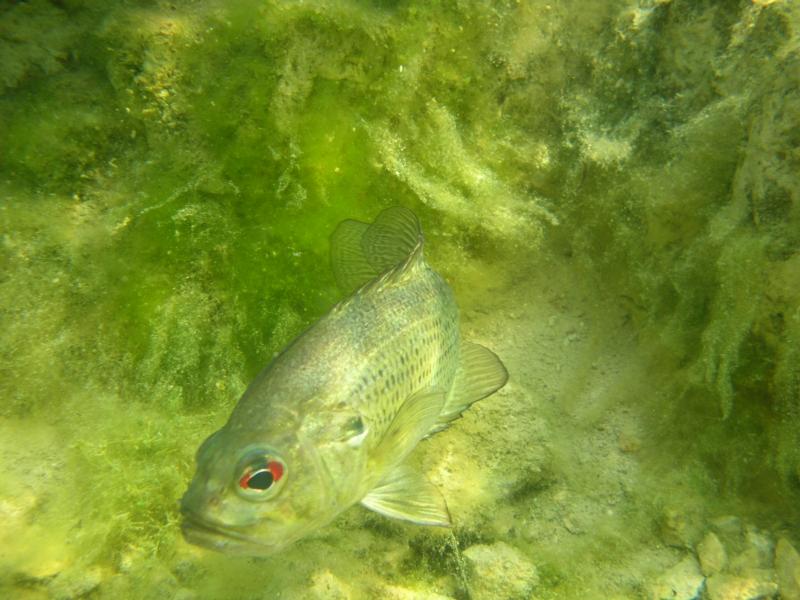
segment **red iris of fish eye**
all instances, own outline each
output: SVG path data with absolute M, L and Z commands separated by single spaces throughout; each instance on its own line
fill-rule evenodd
M 284 473 L 284 467 L 282 463 L 278 461 L 270 461 L 263 467 L 251 468 L 246 470 L 240 479 L 239 482 L 240 487 L 244 489 L 250 489 L 250 482 L 253 476 L 265 470 L 265 469 L 269 471 L 272 477 L 272 481 L 276 483 L 281 479 Z
M 244 489 L 248 489 L 249 487 L 249 481 L 253 472 L 251 470 L 247 470 L 243 475 L 240 480 L 239 483 L 240 487 Z
M 271 473 L 275 482 L 279 481 L 282 477 L 284 472 L 283 464 L 277 461 L 270 461 L 267 466 Z

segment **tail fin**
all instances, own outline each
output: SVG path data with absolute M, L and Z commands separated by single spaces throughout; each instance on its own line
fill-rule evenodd
M 349 219 L 340 223 L 331 236 L 331 260 L 334 277 L 343 291 L 352 292 L 382 273 L 404 261 L 423 244 L 422 232 L 417 218 L 412 211 L 403 207 L 392 207 L 381 212 L 372 224 Z

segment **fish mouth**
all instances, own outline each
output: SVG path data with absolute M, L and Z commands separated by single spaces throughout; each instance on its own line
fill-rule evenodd
M 182 513 L 181 531 L 185 540 L 189 543 L 227 554 L 241 554 L 253 556 L 261 556 L 271 554 L 277 549 L 245 534 L 236 528 L 211 521 L 191 511 L 184 509 Z

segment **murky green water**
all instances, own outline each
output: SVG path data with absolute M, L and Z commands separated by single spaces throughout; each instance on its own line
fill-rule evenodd
M 0 5 L 0 594 L 13 598 L 538 598 L 800 598 L 800 220 L 800 6 L 791 0 L 692 1 L 668 0 L 465 2 L 250 1 L 116 2 L 41 0 Z M 461 306 L 464 335 L 496 350 L 512 375 L 503 391 L 475 405 L 453 427 L 423 443 L 412 459 L 446 496 L 455 526 L 447 531 L 400 524 L 355 507 L 319 534 L 272 558 L 226 557 L 189 545 L 180 537 L 178 501 L 190 478 L 197 444 L 224 422 L 248 382 L 278 351 L 340 299 L 328 263 L 328 234 L 345 217 L 367 220 L 395 203 L 414 209 L 426 231 L 428 261 L 451 282 Z

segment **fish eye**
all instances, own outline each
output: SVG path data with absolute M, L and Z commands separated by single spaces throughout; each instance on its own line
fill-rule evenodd
M 236 474 L 236 490 L 240 495 L 249 500 L 264 500 L 274 497 L 282 487 L 286 477 L 287 470 L 284 461 L 273 454 L 258 451 L 248 453 L 238 464 Z

